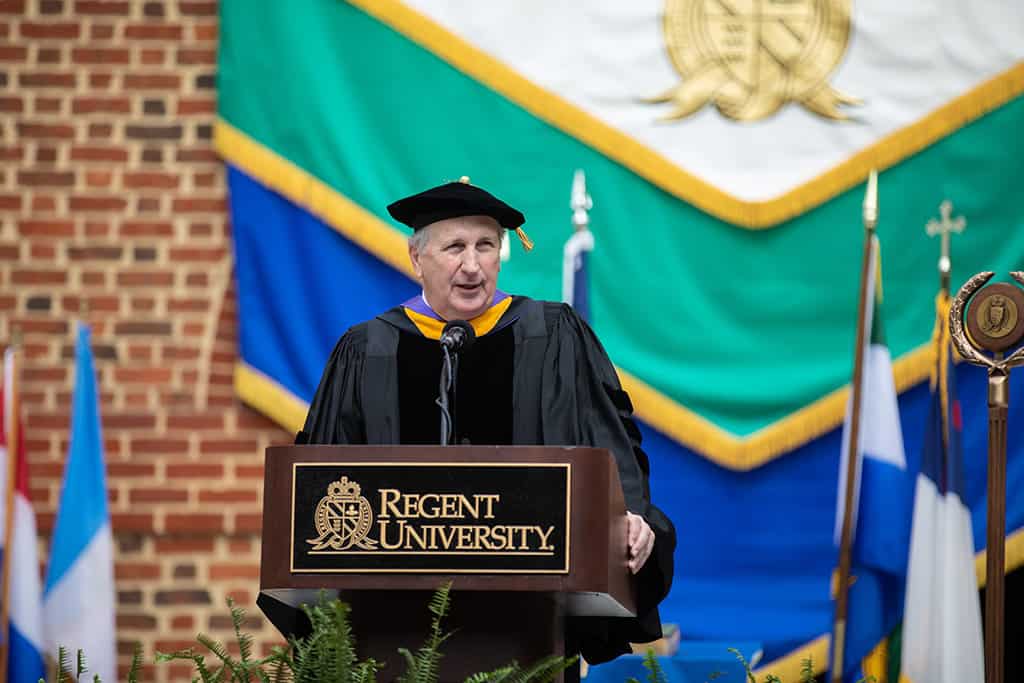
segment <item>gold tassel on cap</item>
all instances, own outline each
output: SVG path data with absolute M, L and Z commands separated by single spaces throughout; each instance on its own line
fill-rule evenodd
M 534 243 L 530 239 L 522 227 L 517 227 L 515 231 L 520 240 L 525 251 L 530 252 L 534 247 Z

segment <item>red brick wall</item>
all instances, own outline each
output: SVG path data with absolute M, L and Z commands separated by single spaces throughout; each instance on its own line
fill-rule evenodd
M 210 146 L 216 103 L 217 3 L 209 0 L 0 0 L 0 344 L 6 344 L 16 327 L 24 334 L 22 382 L 34 503 L 39 517 L 44 557 L 58 499 L 68 434 L 75 319 L 82 315 L 91 325 L 101 396 L 111 510 L 117 549 L 118 634 L 124 666 L 135 640 L 143 642 L 149 663 L 147 680 L 187 680 L 182 667 L 152 666 L 153 649 L 168 650 L 187 645 L 199 630 L 227 637 L 225 598 L 230 595 L 250 610 L 251 625 L 264 647 L 277 639 L 254 607 L 258 570 L 263 447 L 287 440 L 288 435 L 238 402 L 231 387 L 236 348 L 230 236 L 223 167 Z

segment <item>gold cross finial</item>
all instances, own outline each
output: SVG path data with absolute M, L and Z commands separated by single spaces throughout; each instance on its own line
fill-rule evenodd
M 951 266 L 950 249 L 951 244 L 950 235 L 954 233 L 961 233 L 965 230 L 967 223 L 963 215 L 952 219 L 953 203 L 946 198 L 939 206 L 940 220 L 930 219 L 926 225 L 926 233 L 931 237 L 941 235 L 941 252 L 939 261 L 940 283 L 944 292 L 949 292 Z

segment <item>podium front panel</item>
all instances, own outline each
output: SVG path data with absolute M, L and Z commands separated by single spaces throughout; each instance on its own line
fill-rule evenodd
M 266 450 L 260 591 L 292 605 L 294 597 L 325 588 L 352 597 L 358 591 L 431 591 L 450 581 L 455 591 L 544 593 L 555 596 L 570 614 L 624 616 L 635 613 L 635 588 L 627 564 L 625 507 L 615 462 L 606 450 L 586 447 L 494 446 L 339 446 L 307 445 L 271 447 Z
M 297 462 L 292 465 L 291 573 L 568 573 L 572 463 L 456 462 L 317 462 Z

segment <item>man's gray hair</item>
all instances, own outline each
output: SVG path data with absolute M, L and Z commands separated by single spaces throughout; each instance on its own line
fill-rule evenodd
M 427 226 L 414 231 L 409 237 L 408 241 L 411 248 L 418 252 L 421 252 L 429 241 L 429 236 L 430 226 Z
M 429 225 L 414 231 L 409 237 L 408 242 L 411 248 L 420 253 L 429 242 L 431 226 Z M 505 237 L 507 230 L 503 227 L 498 226 L 499 247 L 501 242 Z

